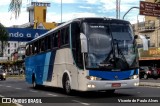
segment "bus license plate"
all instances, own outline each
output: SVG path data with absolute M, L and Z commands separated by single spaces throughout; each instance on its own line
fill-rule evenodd
M 121 87 L 121 83 L 112 83 L 112 87 Z

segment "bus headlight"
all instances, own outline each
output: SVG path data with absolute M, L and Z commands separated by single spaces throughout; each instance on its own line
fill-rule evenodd
M 129 78 L 131 79 L 135 79 L 139 78 L 139 75 L 134 75 Z
M 85 77 L 89 80 L 101 80 L 102 78 L 97 77 L 93 76 L 87 76 Z

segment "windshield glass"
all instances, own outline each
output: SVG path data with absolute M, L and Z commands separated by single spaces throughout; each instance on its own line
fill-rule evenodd
M 133 64 L 135 60 L 136 56 L 136 52 L 134 43 L 133 32 L 130 25 L 126 24 L 117 24 L 95 23 L 85 23 L 86 25 L 87 30 L 85 30 L 86 35 L 88 39 L 88 52 L 86 55 L 86 68 L 107 68 L 111 69 L 116 68 L 118 67 L 115 67 L 113 62 L 110 62 L 113 60 L 118 63 L 117 61 L 120 61 L 118 62 L 122 64 L 121 65 L 125 64 L 131 67 L 131 66 L 135 66 Z M 117 68 L 121 68 L 122 70 L 122 66 Z M 120 60 L 115 60 L 118 59 Z M 121 62 L 122 61 L 124 62 Z
M 120 57 L 122 54 L 123 61 L 124 59 L 130 67 L 133 63 L 135 59 L 136 55 L 135 45 L 134 42 L 133 33 L 132 29 L 130 25 L 120 24 L 112 24 L 111 27 L 112 35 L 114 40 L 116 40 L 116 44 L 117 44 L 115 48 L 116 48 L 116 51 L 119 50 L 118 52 L 121 52 L 121 55 L 118 53 L 116 53 L 116 57 Z

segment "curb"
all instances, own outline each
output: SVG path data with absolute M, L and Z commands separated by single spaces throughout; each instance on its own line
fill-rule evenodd
M 156 87 L 160 87 L 160 83 L 156 83 L 148 82 L 140 82 L 139 86 L 145 86 Z

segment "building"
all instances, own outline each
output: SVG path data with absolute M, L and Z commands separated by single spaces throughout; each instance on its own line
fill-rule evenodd
M 28 5 L 27 10 L 29 13 L 29 22 L 22 25 L 15 25 L 8 28 L 7 29 L 9 33 L 10 38 L 4 49 L 4 53 L 3 57 L 0 57 L 0 64 L 1 64 L 12 61 L 21 60 L 24 54 L 24 48 L 27 42 L 37 37 L 51 29 L 55 28 L 58 25 L 54 22 L 46 22 L 46 19 L 47 7 L 51 6 L 50 5 L 50 3 L 36 2 L 32 2 Z M 17 58 L 14 57 L 18 56 L 17 57 Z
M 50 23 L 51 22 L 46 22 L 46 19 L 47 7 L 50 7 L 50 3 L 36 2 L 30 2 L 32 3 L 28 6 L 27 10 L 29 13 L 29 24 L 27 25 L 33 25 L 33 28 L 36 29 L 45 29 L 49 30 L 54 28 L 58 25 L 54 22 Z
M 137 41 L 139 49 L 139 55 L 140 65 L 145 65 L 158 64 L 160 66 L 160 37 L 160 19 L 159 17 L 145 16 L 143 22 L 139 22 L 133 25 L 133 28 L 136 35 L 141 35 L 145 36 L 148 40 L 148 44 L 149 48 L 148 50 L 144 50 L 142 49 L 143 45 L 142 46 L 142 41 L 143 40 L 139 39 Z M 159 3 L 160 3 L 160 0 L 145 0 L 146 2 Z

